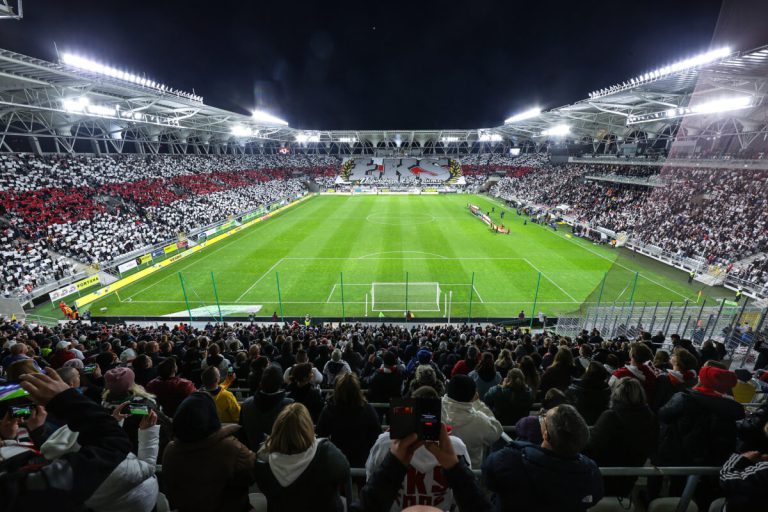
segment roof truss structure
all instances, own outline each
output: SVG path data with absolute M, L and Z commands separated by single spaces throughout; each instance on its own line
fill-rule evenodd
M 345 154 L 369 154 L 391 151 L 450 153 L 503 151 L 512 146 L 566 142 L 598 144 L 608 139 L 617 143 L 634 140 L 689 140 L 728 136 L 735 137 L 742 149 L 768 136 L 768 112 L 765 107 L 765 95 L 768 88 L 768 45 L 748 52 L 734 53 L 716 62 L 635 84 L 624 84 L 614 92 L 602 94 L 541 113 L 534 118 L 488 128 L 448 130 L 305 130 L 256 122 L 251 116 L 219 109 L 178 95 L 61 64 L 49 62 L 0 49 L 0 151 L 59 151 L 63 152 L 234 153 L 272 151 L 284 145 L 303 151 Z M 743 94 L 753 99 L 749 108 L 723 114 L 700 115 L 669 119 L 665 112 L 712 98 L 728 97 Z M 86 97 L 95 111 L 65 109 L 66 102 Z M 556 140 L 541 133 L 561 124 L 569 125 L 570 133 Z M 13 11 L 7 0 L 0 0 L 0 14 Z M 247 136 L 232 134 L 245 126 Z M 18 141 L 27 138 L 30 144 L 19 148 Z

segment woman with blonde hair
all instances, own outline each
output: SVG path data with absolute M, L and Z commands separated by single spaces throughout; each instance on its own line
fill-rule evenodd
M 344 508 L 338 493 L 339 486 L 349 481 L 350 469 L 347 459 L 328 439 L 316 439 L 311 418 L 305 406 L 298 403 L 293 403 L 284 408 L 276 419 L 271 434 L 258 453 L 258 462 L 254 469 L 257 485 L 266 498 L 268 512 L 284 510 L 311 510 L 321 512 L 341 512 Z

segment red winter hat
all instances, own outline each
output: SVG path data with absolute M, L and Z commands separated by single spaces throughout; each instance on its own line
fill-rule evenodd
M 104 376 L 106 387 L 110 392 L 119 395 L 127 393 L 135 381 L 135 374 L 130 368 L 124 367 L 118 367 L 105 372 Z
M 736 386 L 738 380 L 735 372 L 711 366 L 703 366 L 699 372 L 699 381 L 701 387 L 708 388 L 723 394 L 728 393 L 732 388 Z

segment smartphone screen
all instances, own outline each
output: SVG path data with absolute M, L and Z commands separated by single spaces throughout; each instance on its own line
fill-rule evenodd
M 20 387 L 18 383 L 8 384 L 0 386 L 0 401 L 11 400 L 18 398 L 24 397 L 30 395 L 27 391 Z
M 144 405 L 130 405 L 128 406 L 130 415 L 140 415 L 144 416 L 149 415 L 149 410 L 148 406 Z
M 95 371 L 97 367 L 96 363 L 92 365 L 86 365 L 83 370 L 83 373 L 88 374 L 93 374 Z
M 25 406 L 11 406 L 10 411 L 11 409 L 11 416 L 15 418 L 25 418 L 30 416 L 32 412 L 32 406 L 27 405 Z
M 410 399 L 396 399 L 391 401 L 389 416 L 390 429 L 389 431 L 391 439 L 402 439 L 416 431 L 414 412 L 414 407 Z

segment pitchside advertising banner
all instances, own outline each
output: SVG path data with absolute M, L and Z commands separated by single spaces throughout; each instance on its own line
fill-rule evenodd
M 292 206 L 300 203 L 314 196 L 308 194 L 299 199 L 284 206 L 271 213 L 266 214 L 204 241 L 173 256 L 136 272 L 107 286 L 101 288 L 95 291 L 77 299 L 75 302 L 78 308 L 91 303 L 101 298 L 149 275 L 177 261 L 197 252 L 226 238 L 250 226 L 267 219 L 276 214 Z M 185 248 L 187 244 L 187 240 L 174 244 L 179 248 Z M 151 255 L 154 257 L 157 252 L 159 257 L 165 254 L 163 248 L 155 251 Z
M 348 158 L 343 162 L 340 176 L 342 180 L 361 184 L 374 183 L 382 181 L 402 183 L 417 181 L 432 184 L 455 183 L 461 176 L 461 168 L 458 162 L 445 157 L 439 158 L 433 157 L 431 158 Z
M 137 260 L 132 260 L 118 266 L 117 268 L 119 273 L 122 274 L 138 266 Z
M 93 275 L 54 291 L 49 294 L 50 300 L 53 302 L 78 292 L 79 291 L 99 283 L 101 278 L 97 275 Z

